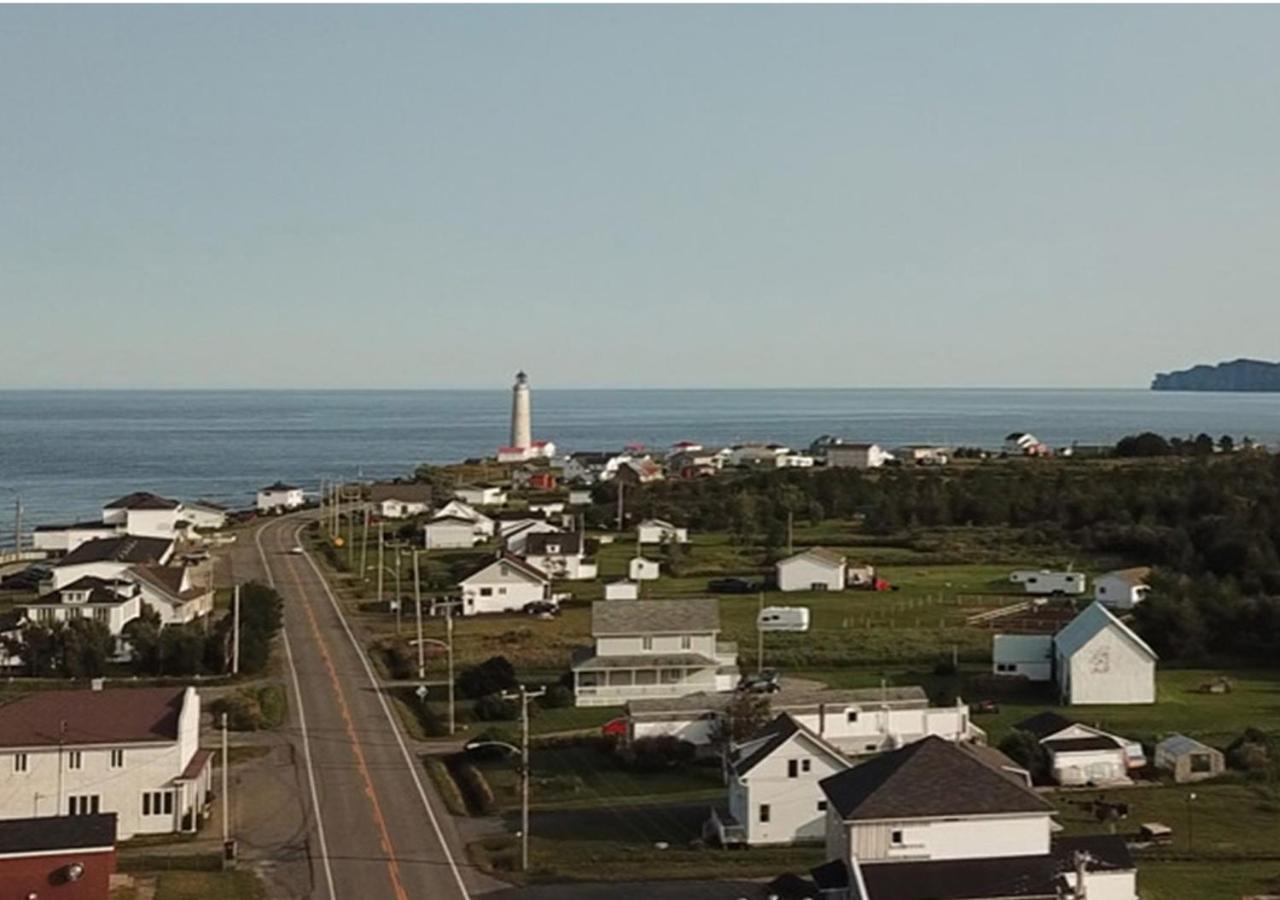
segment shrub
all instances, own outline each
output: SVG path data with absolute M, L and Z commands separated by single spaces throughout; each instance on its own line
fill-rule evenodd
M 287 696 L 283 687 L 277 684 L 269 684 L 258 687 L 246 687 L 216 700 L 210 707 L 215 716 L 215 721 L 224 712 L 227 716 L 229 730 L 252 731 L 276 728 L 284 723 L 287 707 Z
M 515 719 L 520 714 L 516 702 L 504 699 L 497 693 L 484 695 L 476 701 L 473 711 L 476 718 L 482 721 L 507 721 Z
M 488 815 L 495 809 L 495 799 L 492 789 L 487 780 L 477 767 L 461 757 L 455 757 L 450 760 L 449 768 L 469 808 L 475 815 Z
M 495 656 L 478 665 L 466 669 L 458 676 L 456 684 L 459 693 L 466 698 L 476 699 L 516 688 L 518 684 L 513 666 L 505 657 Z
M 692 762 L 696 755 L 695 745 L 671 735 L 661 735 L 652 737 L 641 738 L 632 742 L 620 752 L 624 765 L 638 772 L 655 772 L 669 769 Z
M 562 684 L 556 684 L 548 687 L 541 700 L 541 704 L 544 708 L 553 709 L 568 707 L 574 705 L 574 695 L 571 689 Z
M 1034 734 L 1021 730 L 1014 730 L 1000 742 L 999 750 L 1028 771 L 1037 783 L 1046 781 L 1050 773 L 1050 765 L 1047 752 Z
M 1228 765 L 1233 768 L 1250 772 L 1263 771 L 1270 766 L 1274 757 L 1273 741 L 1269 735 L 1253 727 L 1249 727 L 1229 745 L 1225 754 Z

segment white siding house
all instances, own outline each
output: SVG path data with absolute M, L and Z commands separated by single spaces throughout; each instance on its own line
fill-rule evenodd
M 659 579 L 660 574 L 660 562 L 640 557 L 635 557 L 630 560 L 628 570 L 628 579 L 634 582 L 653 580 Z
M 256 508 L 261 513 L 279 513 L 301 508 L 305 503 L 303 488 L 277 481 L 273 484 L 260 489 L 256 496 Z
M 818 783 L 823 779 L 848 768 L 849 764 L 837 749 L 807 729 L 788 713 L 782 713 L 749 740 L 733 748 L 728 763 L 728 788 L 727 805 L 712 809 L 708 830 L 723 847 L 733 844 L 759 845 L 825 841 L 827 801 Z
M 197 831 L 210 797 L 211 781 L 210 753 L 199 748 L 200 700 L 193 688 L 141 688 L 123 689 L 33 692 L 0 706 L 0 818 L 115 812 L 119 837 Z
M 487 539 L 493 537 L 496 531 L 496 522 L 467 503 L 455 499 L 450 501 L 435 512 L 434 518 L 454 517 L 472 522 L 477 535 L 483 539 Z
M 825 446 L 826 465 L 831 468 L 852 468 L 865 470 L 880 467 L 892 460 L 894 456 L 875 443 L 832 443 Z
M 569 580 L 591 580 L 597 577 L 597 563 L 586 556 L 585 543 L 582 532 L 565 532 L 561 533 L 542 533 L 530 535 L 525 544 L 524 557 L 527 562 L 554 578 Z
M 32 548 L 55 554 L 69 553 L 87 541 L 112 538 L 119 534 L 119 526 L 96 521 L 63 525 L 45 525 L 34 527 L 32 535 Z
M 213 611 L 214 591 L 207 583 L 203 585 L 195 583 L 189 567 L 167 566 L 141 564 L 131 567 L 123 576 L 139 587 L 142 604 L 158 613 L 162 625 L 187 623 Z
M 122 579 L 133 565 L 151 563 L 165 566 L 173 557 L 174 543 L 171 539 L 125 536 L 87 541 L 57 561 L 52 568 L 52 588 L 56 589 L 73 582 L 85 576 L 90 576 L 110 581 Z
M 430 508 L 432 497 L 431 487 L 425 484 L 409 483 L 381 483 L 371 485 L 369 489 L 369 501 L 373 503 L 381 518 L 395 520 L 409 518 L 427 513 Z
M 181 504 L 177 501 L 147 492 L 134 492 L 105 505 L 102 516 L 104 524 L 116 524 L 123 533 L 143 537 L 173 538 L 177 529 L 177 523 L 180 517 Z
M 1053 679 L 1053 637 L 1049 635 L 1009 635 L 997 634 L 993 640 L 993 674 L 1024 678 L 1034 682 L 1045 682 Z
M 1051 774 L 1056 783 L 1065 786 L 1095 785 L 1100 786 L 1125 785 L 1131 783 L 1130 771 L 1145 766 L 1146 760 L 1141 743 L 1127 740 L 1066 718 L 1054 712 L 1044 712 L 1021 721 L 1013 726 L 1016 730 L 1028 732 L 1036 737 L 1048 756 Z
M 497 536 L 502 547 L 509 552 L 518 555 L 523 555 L 527 552 L 528 542 L 532 536 L 540 534 L 561 534 L 562 528 L 542 518 L 519 518 L 521 519 L 502 520 L 497 523 Z
M 719 602 L 712 597 L 677 600 L 617 600 L 592 603 L 593 648 L 581 648 L 572 659 L 577 706 L 620 705 L 631 699 L 677 697 L 694 693 L 732 690 L 738 679 L 736 645 L 719 641 Z
M 423 526 L 425 549 L 442 549 L 470 548 L 483 541 L 483 537 L 477 533 L 476 522 L 458 516 L 444 515 L 432 519 Z
M 179 518 L 188 522 L 196 529 L 202 531 L 216 531 L 226 527 L 228 517 L 227 510 L 222 506 L 206 501 L 182 502 Z
M 667 521 L 659 519 L 648 519 L 637 525 L 637 533 L 639 544 L 661 544 L 671 542 L 682 544 L 687 544 L 689 540 L 687 528 L 679 527 Z
M 1095 600 L 1112 609 L 1119 610 L 1129 610 L 1143 601 L 1149 591 L 1148 579 L 1151 571 L 1149 567 L 1136 567 L 1107 573 L 1095 578 Z
M 1060 699 L 1067 704 L 1131 704 L 1156 702 L 1155 677 L 1157 655 L 1144 641 L 1100 603 L 1094 602 L 1065 627 L 1054 637 L 1055 671 Z
M 463 615 L 522 611 L 527 604 L 548 600 L 550 582 L 547 574 L 518 558 L 505 555 L 494 560 L 460 582 Z
M 847 558 L 842 554 L 820 547 L 814 547 L 780 561 L 776 565 L 778 588 L 783 591 L 843 590 L 846 585 Z
M 30 622 L 43 625 L 68 622 L 77 619 L 90 619 L 104 625 L 112 636 L 119 637 L 125 625 L 139 617 L 142 610 L 139 586 L 122 579 L 109 581 L 91 576 L 84 576 L 22 605 L 21 608 Z
M 507 495 L 505 490 L 500 487 L 487 485 L 472 485 L 455 488 L 454 498 L 472 506 L 499 506 L 507 503 Z

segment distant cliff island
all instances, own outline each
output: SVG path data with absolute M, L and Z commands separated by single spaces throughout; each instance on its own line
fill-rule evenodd
M 1280 364 L 1250 359 L 1238 359 L 1216 365 L 1198 365 L 1189 369 L 1156 375 L 1151 386 L 1151 390 L 1190 391 L 1275 392 L 1280 392 Z

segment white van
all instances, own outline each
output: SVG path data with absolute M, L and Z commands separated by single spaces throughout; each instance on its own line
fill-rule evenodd
M 808 632 L 810 623 L 810 610 L 806 607 L 765 607 L 759 614 L 757 624 L 759 631 L 765 631 Z

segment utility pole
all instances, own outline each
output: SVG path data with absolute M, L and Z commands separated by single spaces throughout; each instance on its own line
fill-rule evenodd
M 1075 869 L 1076 882 L 1075 887 L 1075 900 L 1086 900 L 1087 896 L 1087 887 L 1086 883 L 1087 865 L 1091 858 L 1087 852 L 1076 851 L 1073 855 L 1073 861 Z
M 227 714 L 223 712 L 220 719 L 221 729 L 221 745 L 222 767 L 221 779 L 222 783 L 222 837 L 224 848 L 227 846 L 229 838 L 229 804 L 228 781 L 229 764 L 228 755 L 228 735 Z
M 794 555 L 794 512 L 788 509 L 787 518 L 787 552 L 788 556 Z
M 413 567 L 417 648 L 417 668 L 418 678 L 421 682 L 425 677 L 425 653 L 423 640 L 421 606 L 421 589 L 419 555 L 419 551 L 416 547 L 413 551 Z M 397 566 L 400 559 L 397 555 Z
M 347 516 L 348 524 L 348 571 L 354 569 L 354 558 L 355 516 L 355 502 L 350 502 Z
M 378 532 L 377 581 L 377 595 L 378 607 L 380 611 L 384 598 L 384 534 L 383 523 L 379 521 Z M 397 565 L 399 561 L 397 557 Z
M 23 510 L 20 496 L 15 498 L 14 550 L 20 554 L 22 550 L 22 516 Z
M 543 696 L 546 692 L 545 688 L 530 693 L 522 683 L 516 695 L 505 692 L 502 695 L 504 699 L 518 699 L 521 707 L 522 736 L 520 749 L 521 759 L 522 808 L 521 815 L 521 871 L 527 871 L 529 860 L 529 793 L 530 777 L 529 754 L 529 723 L 528 706 L 529 700 Z
M 449 713 L 448 724 L 450 737 L 454 734 L 456 729 L 455 702 L 454 665 L 453 623 L 454 605 L 450 604 L 446 610 L 447 662 L 448 693 Z M 420 653 L 422 645 L 420 641 Z
M 361 550 L 361 580 L 367 582 L 367 562 L 368 536 L 370 521 L 370 510 L 366 506 L 363 510 L 363 524 Z
M 617 529 L 620 533 L 623 529 L 624 511 L 624 499 L 625 483 L 615 477 L 615 481 L 617 485 Z
M 760 592 L 758 596 L 757 639 L 757 674 L 762 674 L 764 666 L 764 634 L 761 621 L 764 607 L 764 593 Z
M 233 628 L 232 651 L 232 675 L 238 674 L 239 670 L 240 644 L 240 603 L 241 595 L 240 584 L 235 584 L 233 592 Z

